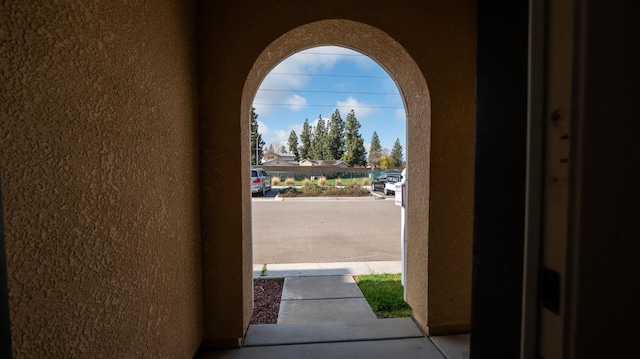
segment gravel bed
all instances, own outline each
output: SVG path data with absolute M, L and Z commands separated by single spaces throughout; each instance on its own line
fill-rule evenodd
M 276 324 L 278 316 L 284 280 L 280 278 L 281 279 L 254 279 L 254 309 L 250 324 Z

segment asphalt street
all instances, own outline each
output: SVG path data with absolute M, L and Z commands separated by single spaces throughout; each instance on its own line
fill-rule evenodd
M 269 198 L 256 198 L 252 199 L 253 264 L 335 262 L 370 261 L 400 261 L 400 207 L 395 206 L 393 196 L 384 199 L 380 200 L 366 199 L 350 200 L 288 199 L 280 201 Z

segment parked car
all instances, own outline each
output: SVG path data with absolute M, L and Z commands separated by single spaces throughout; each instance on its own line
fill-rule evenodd
M 383 191 L 385 195 L 387 195 L 393 193 L 395 194 L 396 186 L 395 188 L 396 183 L 401 182 L 403 176 L 400 174 L 393 173 L 395 174 L 388 174 L 387 177 L 386 183 L 385 183 Z
M 389 191 L 394 192 L 395 187 L 391 189 L 392 186 L 386 186 L 387 182 L 394 185 L 397 182 L 401 181 L 402 177 L 401 173 L 394 172 L 390 172 L 382 175 L 373 179 L 371 186 L 371 191 L 382 191 L 386 195 L 390 193 Z
M 255 168 L 251 170 L 251 190 L 252 194 L 256 194 L 264 196 L 266 192 L 271 190 L 271 183 L 270 178 L 267 173 L 263 169 L 259 168 Z

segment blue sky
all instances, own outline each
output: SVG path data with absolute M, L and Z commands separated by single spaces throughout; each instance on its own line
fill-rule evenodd
M 377 63 L 368 57 L 352 50 L 333 46 L 323 46 L 302 51 L 291 56 L 276 66 L 264 79 L 254 99 L 254 106 L 258 115 L 259 130 L 266 145 L 282 143 L 286 146 L 290 132 L 294 130 L 299 137 L 305 118 L 314 126 L 320 114 L 327 122 L 337 107 L 344 121 L 352 108 L 361 126 L 360 131 L 368 153 L 372 134 L 377 131 L 382 147 L 391 150 L 396 138 L 400 139 L 406 160 L 406 117 L 403 102 L 395 83 Z

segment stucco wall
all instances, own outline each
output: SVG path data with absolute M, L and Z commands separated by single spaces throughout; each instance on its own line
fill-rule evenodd
M 193 357 L 202 337 L 202 311 L 197 159 L 195 21 L 194 4 L 183 0 L 98 2 L 78 0 L 61 2 L 12 0 L 0 2 L 0 57 L 2 61 L 0 103 L 0 158 L 14 356 L 18 358 L 73 357 Z
M 341 19 L 353 20 L 379 29 L 399 43 L 415 61 L 426 80 L 431 97 L 431 133 L 413 132 L 423 134 L 422 143 L 431 141 L 431 154 L 414 142 L 408 144 L 407 154 L 411 170 L 409 187 L 431 184 L 431 191 L 409 199 L 410 243 L 408 260 L 413 269 L 407 274 L 411 284 L 407 294 L 419 322 L 427 329 L 440 333 L 468 330 L 470 314 L 472 216 L 473 198 L 474 82 L 475 78 L 475 2 L 470 0 L 440 1 L 406 1 L 400 2 L 357 0 L 327 0 L 320 2 L 277 0 L 262 2 L 241 0 L 232 2 L 202 1 L 199 10 L 199 101 L 202 139 L 202 176 L 203 234 L 205 270 L 205 338 L 223 345 L 232 343 L 242 336 L 244 328 L 240 319 L 244 315 L 245 324 L 252 305 L 249 283 L 251 274 L 251 207 L 247 184 L 229 182 L 224 193 L 215 190 L 218 182 L 227 178 L 248 178 L 248 135 L 242 114 L 243 85 L 255 62 L 267 47 L 286 33 L 298 27 L 322 20 Z M 278 53 L 266 51 L 265 57 L 278 57 Z M 311 34 L 309 44 L 319 45 Z M 415 93 L 405 93 L 404 97 L 421 96 Z M 344 38 L 354 35 L 343 29 Z M 218 166 L 224 159 L 225 167 Z

